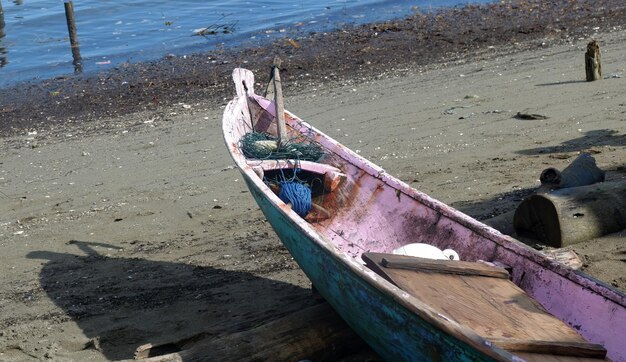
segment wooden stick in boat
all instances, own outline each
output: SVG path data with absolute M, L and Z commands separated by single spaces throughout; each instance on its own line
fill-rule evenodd
M 281 80 L 279 70 L 281 63 L 281 59 L 275 56 L 273 66 L 273 81 L 275 93 L 275 101 L 277 121 L 278 135 L 278 146 L 287 142 L 288 140 L 286 131 L 286 127 L 284 115 L 284 104 L 282 92 Z
M 508 279 L 510 274 L 503 268 L 492 266 L 482 263 L 430 259 L 415 257 L 388 254 L 383 257 L 381 264 L 386 268 L 415 270 L 464 275 L 469 275 L 501 278 Z
M 329 219 L 331 216 L 330 212 L 323 207 L 313 202 L 312 202 L 311 206 L 312 206 L 311 212 L 312 210 L 313 212 L 308 214 L 305 218 L 306 221 L 313 223 L 318 222 Z
M 598 344 L 583 342 L 544 341 L 534 340 L 506 339 L 507 338 L 496 339 L 488 338 L 495 345 L 511 352 L 522 352 L 568 356 L 595 358 L 605 358 L 607 352 L 605 348 Z

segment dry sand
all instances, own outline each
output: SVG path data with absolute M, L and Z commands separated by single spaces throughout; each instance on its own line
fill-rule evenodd
M 17 136 L 0 140 L 0 360 L 114 360 L 130 358 L 140 344 L 167 342 L 199 333 L 217 333 L 236 330 L 312 304 L 309 282 L 280 243 L 248 193 L 223 144 L 220 125 L 223 106 L 206 102 L 178 105 L 101 121 L 101 128 L 86 131 L 79 125 Z M 538 175 L 545 166 L 565 167 L 580 151 L 590 151 L 612 180 L 625 178 L 626 148 L 626 30 L 599 35 L 605 80 L 584 83 L 583 55 L 588 38 L 566 45 L 543 47 L 499 57 L 472 58 L 422 71 L 415 69 L 388 69 L 372 77 L 330 84 L 321 79 L 314 88 L 285 96 L 288 109 L 413 186 L 481 220 L 514 209 L 521 199 L 539 185 Z M 593 275 L 622 288 L 626 288 L 626 245 L 620 235 L 578 248 Z M 518 112 L 546 114 L 548 120 L 519 120 L 512 117 Z

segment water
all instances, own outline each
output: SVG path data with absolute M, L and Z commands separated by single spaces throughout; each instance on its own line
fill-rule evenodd
M 387 0 L 320 0 L 300 3 L 282 0 L 235 0 L 227 1 L 205 0 L 150 1 L 144 0 L 75 0 L 74 7 L 81 62 L 82 72 L 100 71 L 124 63 L 157 59 L 167 54 L 181 55 L 206 51 L 222 46 L 234 46 L 278 36 L 298 37 L 313 31 L 326 31 L 350 24 L 356 24 L 400 18 L 411 13 L 417 7 L 422 10 L 445 6 L 453 6 L 469 1 L 451 0 L 433 1 Z M 78 72 L 73 62 L 63 4 L 62 0 L 0 0 L 3 9 L 0 13 L 0 87 L 27 80 L 42 79 Z

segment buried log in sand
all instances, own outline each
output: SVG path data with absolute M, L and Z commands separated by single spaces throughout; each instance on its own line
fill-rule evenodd
M 561 189 L 545 194 L 536 194 L 523 201 L 517 209 L 514 216 L 514 226 L 518 235 L 530 237 L 554 247 L 561 247 L 581 242 L 626 228 L 626 181 L 606 182 L 585 186 Z
M 552 191 L 556 189 L 561 189 L 589 185 L 605 181 L 605 171 L 601 170 L 596 164 L 596 160 L 588 153 L 582 153 L 561 171 L 554 167 L 550 167 L 543 170 L 540 175 L 541 186 L 535 192 L 541 194 Z M 515 235 L 514 221 L 513 221 L 516 210 L 515 209 L 487 220 L 483 220 L 486 224 L 507 235 Z
M 151 344 L 140 346 L 135 353 L 135 360 L 158 362 L 191 361 L 207 360 L 216 361 L 272 361 L 327 360 L 339 360 L 357 352 L 361 359 L 366 351 L 368 357 L 360 360 L 378 360 L 378 358 L 326 302 L 299 311 L 251 329 L 222 336 L 211 336 L 199 339 L 189 338 L 183 341 L 157 346 Z

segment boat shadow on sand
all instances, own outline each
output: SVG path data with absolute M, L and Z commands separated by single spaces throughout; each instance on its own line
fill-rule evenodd
M 289 284 L 256 276 L 248 272 L 224 270 L 210 267 L 135 258 L 119 258 L 102 255 L 95 250 L 105 250 L 117 247 L 105 244 L 72 240 L 86 255 L 41 251 L 28 253 L 28 258 L 46 260 L 40 273 L 41 286 L 51 300 L 82 329 L 86 337 L 83 343 L 77 343 L 75 351 L 91 348 L 98 350 L 109 360 L 130 359 L 139 345 L 147 343 L 160 344 L 198 335 L 207 336 L 238 331 L 279 317 L 314 303 L 310 290 Z

